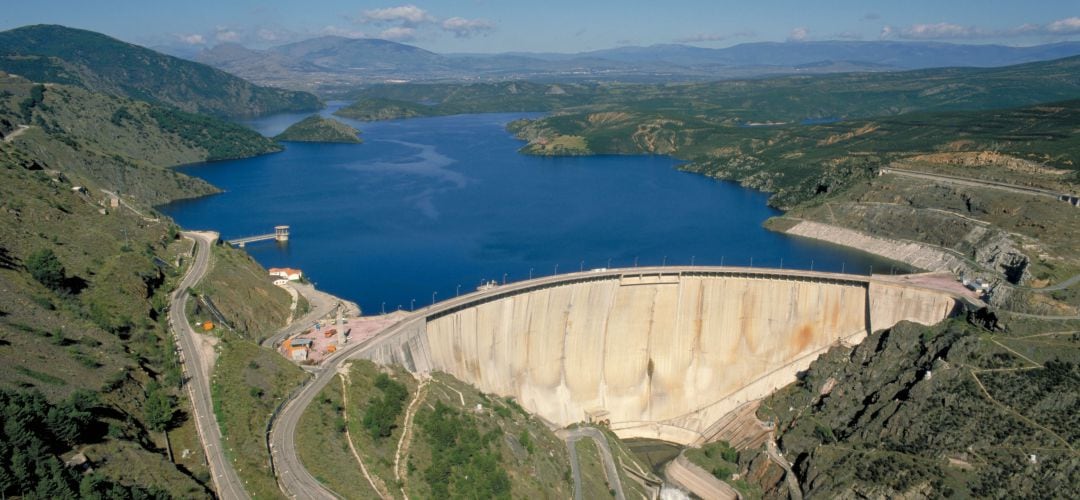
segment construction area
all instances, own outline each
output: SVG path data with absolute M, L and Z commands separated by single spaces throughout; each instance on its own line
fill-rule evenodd
M 389 326 L 397 322 L 407 314 L 396 310 L 394 313 L 376 316 L 346 318 L 341 316 L 319 320 L 300 333 L 283 341 L 279 347 L 279 352 L 288 359 L 301 364 L 314 365 L 322 363 L 346 344 L 360 342 L 370 339 Z

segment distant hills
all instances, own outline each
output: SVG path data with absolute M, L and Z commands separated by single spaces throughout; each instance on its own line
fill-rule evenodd
M 674 44 L 639 47 L 625 47 L 589 52 L 581 55 L 615 61 L 634 63 L 659 61 L 684 66 L 784 66 L 796 68 L 839 62 L 891 69 L 919 69 L 937 67 L 994 67 L 1061 58 L 1080 54 L 1080 42 L 1067 42 L 1027 47 L 1016 47 L 996 45 L 969 45 L 934 42 L 852 41 L 783 42 L 767 42 L 742 44 L 727 48 L 713 49 Z
M 316 110 L 321 106 L 320 100 L 308 93 L 258 86 L 218 69 L 202 64 L 166 55 L 94 32 L 54 25 L 35 25 L 0 32 L 0 70 L 23 76 L 33 81 L 69 84 L 100 92 L 174 106 L 185 111 L 234 118 L 245 118 L 273 113 Z
M 440 54 L 405 44 L 375 39 L 355 39 L 327 36 L 261 50 L 250 49 L 236 44 L 223 44 L 200 52 L 194 59 L 260 83 L 332 93 L 350 85 L 404 80 L 412 81 L 587 80 L 651 82 L 710 80 L 759 77 L 768 75 L 905 70 L 938 67 L 994 67 L 1080 55 L 1080 42 L 1067 42 L 1029 47 L 1013 47 L 997 45 L 967 45 L 932 42 L 852 41 L 831 41 L 788 43 L 751 43 L 717 49 L 675 44 L 618 48 L 569 54 L 549 53 Z

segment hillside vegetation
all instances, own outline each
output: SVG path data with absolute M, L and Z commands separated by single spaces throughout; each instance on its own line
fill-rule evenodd
M 216 119 L 66 85 L 40 84 L 0 72 L 0 260 L 0 396 L 6 409 L 0 441 L 0 489 L 6 497 L 87 498 L 207 497 L 211 483 L 182 382 L 180 366 L 166 318 L 167 297 L 187 269 L 192 243 L 179 238 L 178 228 L 151 208 L 153 204 L 216 192 L 212 186 L 168 169 L 172 165 L 278 150 L 274 143 L 244 128 Z M 232 276 L 258 276 L 272 292 L 243 297 L 245 307 L 230 311 L 242 319 L 246 310 L 280 323 L 288 313 L 289 296 L 265 281 L 265 271 L 245 257 L 222 267 L 235 269 L 218 275 L 216 285 L 226 289 L 250 285 Z M 270 401 L 261 406 L 244 385 L 245 396 L 231 399 L 263 417 L 282 395 L 266 389 Z M 267 323 L 236 321 L 252 338 L 273 327 Z M 77 454 L 94 473 L 87 476 L 62 464 Z M 242 443 L 242 426 L 229 419 L 235 440 Z M 252 361 L 232 353 L 231 344 L 222 357 Z M 263 356 L 277 356 L 254 347 L 254 341 L 244 340 Z M 269 380 L 287 380 L 274 372 Z
M 367 119 L 408 117 L 416 114 L 430 116 L 485 112 L 558 111 L 595 113 L 605 111 L 634 112 L 637 120 L 661 118 L 683 120 L 693 124 L 737 126 L 755 124 L 793 125 L 808 120 L 832 120 L 890 116 L 925 110 L 969 110 L 1016 107 L 1075 98 L 1080 92 L 1080 56 L 1063 59 L 996 68 L 942 68 L 900 72 L 856 73 L 683 84 L 559 83 L 510 82 L 461 84 L 410 84 L 374 85 L 351 92 L 347 97 L 357 101 L 354 113 L 343 107 L 342 116 Z
M 202 113 L 231 118 L 244 118 L 275 113 L 317 110 L 322 105 L 315 96 L 307 93 L 258 86 L 209 66 L 169 56 L 94 32 L 55 25 L 33 25 L 0 32 L 0 69 L 34 81 L 58 83 L 79 86 L 94 91 L 173 106 L 192 113 Z
M 352 127 L 339 121 L 317 115 L 313 115 L 290 126 L 283 132 L 275 137 L 276 140 L 283 141 L 310 142 L 348 143 L 362 143 L 361 139 L 358 137 L 359 131 Z
M 410 498 L 567 498 L 573 494 L 568 453 L 565 444 L 545 426 L 512 401 L 484 394 L 446 374 L 438 373 L 420 383 L 400 367 L 383 368 L 360 359 L 326 387 L 304 415 L 297 438 L 301 458 L 312 473 L 331 489 L 349 498 L 368 498 L 378 494 L 401 499 L 403 490 Z M 589 488 L 608 493 L 602 475 L 583 478 Z M 394 470 L 397 449 L 407 426 L 412 435 L 404 442 L 398 474 Z M 348 443 L 349 436 L 362 464 L 365 476 Z
M 155 205 L 176 199 L 201 196 L 218 191 L 202 180 L 180 174 L 166 167 L 201 161 L 241 157 L 279 151 L 279 145 L 247 128 L 203 115 L 197 115 L 128 99 L 93 93 L 79 87 L 34 83 L 16 76 L 0 72 L 0 135 L 8 136 L 23 128 L 19 136 L 10 139 L 12 147 L 7 148 L 9 161 L 36 170 L 49 169 L 80 178 L 77 184 L 91 189 L 94 196 L 99 196 L 102 188 L 147 205 Z
M 903 497 L 1066 498 L 1080 481 L 1080 433 L 1080 341 L 1076 323 L 1009 320 L 1004 330 L 988 331 L 958 319 L 933 327 L 905 324 L 872 335 L 856 348 L 836 347 L 818 359 L 798 382 L 765 399 L 758 418 L 774 422 L 785 457 L 791 462 L 804 496 L 890 498 Z M 737 455 L 741 474 L 765 489 L 769 497 L 786 496 L 786 488 L 763 452 L 744 452 Z

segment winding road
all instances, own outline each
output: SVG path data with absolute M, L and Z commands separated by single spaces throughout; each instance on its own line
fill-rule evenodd
M 219 237 L 215 233 L 183 232 L 183 236 L 196 242 L 196 256 L 189 270 L 171 296 L 168 315 L 169 323 L 179 347 L 182 364 L 186 377 L 186 383 L 198 432 L 209 466 L 213 488 L 221 499 L 249 499 L 235 470 L 223 451 L 221 433 L 213 408 L 209 374 L 204 371 L 205 364 L 200 358 L 201 354 L 196 344 L 197 338 L 186 317 L 186 306 L 189 294 L 188 290 L 202 279 L 209 267 L 211 244 Z
M 569 451 L 574 485 L 574 500 L 581 500 L 583 496 L 583 489 L 581 479 L 579 460 L 575 445 L 578 440 L 585 438 L 591 438 L 599 449 L 604 466 L 608 484 L 614 492 L 616 500 L 625 500 L 622 484 L 607 440 L 603 433 L 594 427 L 580 427 L 561 431 L 557 434 L 563 438 Z

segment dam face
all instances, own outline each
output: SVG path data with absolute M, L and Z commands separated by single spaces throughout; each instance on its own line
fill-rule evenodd
M 709 439 L 710 425 L 741 404 L 758 399 L 789 383 L 819 355 L 837 342 L 858 343 L 870 332 L 905 319 L 931 325 L 950 315 L 957 303 L 950 295 L 936 291 L 879 283 L 867 278 L 756 273 L 658 273 L 588 276 L 485 297 L 421 317 L 369 351 L 369 357 L 381 363 L 401 363 L 415 371 L 444 371 L 487 392 L 515 398 L 526 409 L 561 427 L 592 418 L 607 420 L 619 436 L 657 438 L 684 444 Z

